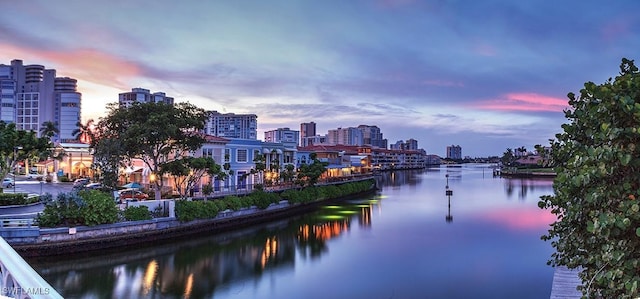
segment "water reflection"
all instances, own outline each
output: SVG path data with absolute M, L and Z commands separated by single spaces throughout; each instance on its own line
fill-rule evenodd
M 553 191 L 553 180 L 548 178 L 505 178 L 505 192 L 508 198 L 512 198 L 517 190 L 517 195 L 518 199 L 523 200 L 527 198 L 529 192 L 538 191 Z
M 376 177 L 381 195 L 325 206 L 310 214 L 227 233 L 160 244 L 90 257 L 71 257 L 66 260 L 35 260 L 29 262 L 66 298 L 319 298 L 548 298 L 554 270 L 544 264 L 554 249 L 539 238 L 548 228 L 550 212 L 537 208 L 538 196 L 553 193 L 551 180 L 510 180 L 493 176 L 483 168 L 463 166 L 459 168 L 444 167 L 419 171 L 400 171 L 384 173 Z M 523 200 L 509 199 L 518 196 Z
M 117 253 L 106 254 L 98 258 L 85 258 L 66 261 L 58 259 L 52 260 L 43 259 L 30 261 L 40 274 L 67 298 L 85 298 L 89 297 L 112 298 L 195 298 L 212 297 L 217 291 L 238 288 L 251 281 L 259 280 L 264 273 L 275 269 L 290 271 L 294 268 L 296 253 L 304 259 L 317 259 L 327 252 L 327 242 L 350 230 L 354 223 L 362 227 L 370 227 L 372 207 L 378 203 L 373 197 L 359 201 L 323 207 L 319 212 L 293 219 L 275 222 L 258 228 L 252 228 L 202 239 L 135 250 L 128 250 L 125 254 Z

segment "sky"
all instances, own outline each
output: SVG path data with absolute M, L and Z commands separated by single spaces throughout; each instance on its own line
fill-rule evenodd
M 106 103 L 117 102 L 118 94 L 139 87 L 168 94 L 178 102 L 189 102 L 204 109 L 237 114 L 249 113 L 258 115 L 258 135 L 261 140 L 265 131 L 286 127 L 299 131 L 301 122 L 316 122 L 318 134 L 325 134 L 330 129 L 371 125 L 378 125 L 389 144 L 412 138 L 428 153 L 446 156 L 447 145 L 461 145 L 463 157 L 501 156 L 507 148 L 525 147 L 532 151 L 537 144 L 548 145 L 567 120 L 563 111 L 568 108 L 568 92 L 579 93 L 585 82 L 602 83 L 618 74 L 622 58 L 636 59 L 640 53 L 640 1 L 543 0 L 535 1 L 489 0 L 478 1 L 446 0 L 324 0 L 320 1 L 260 0 L 210 1 L 122 0 L 98 1 L 70 0 L 62 1 L 36 0 L 31 1 L 2 1 L 3 16 L 0 20 L 0 64 L 8 64 L 15 59 L 57 70 L 57 76 L 77 78 L 82 98 L 82 120 L 98 119 L 106 114 Z

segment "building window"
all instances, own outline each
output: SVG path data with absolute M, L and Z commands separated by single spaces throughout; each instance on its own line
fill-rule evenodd
M 237 162 L 247 162 L 247 150 L 245 149 L 238 149 L 237 152 Z
M 230 162 L 230 149 L 225 149 L 224 160 L 224 162 Z

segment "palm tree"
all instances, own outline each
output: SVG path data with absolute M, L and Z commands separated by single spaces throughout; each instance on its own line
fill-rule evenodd
M 72 135 L 76 137 L 76 140 L 91 144 L 92 144 L 95 139 L 95 135 L 93 131 L 93 126 L 94 120 L 92 119 L 88 119 L 90 120 L 87 120 L 86 124 L 82 124 L 82 122 L 78 122 L 76 123 L 77 129 L 75 129 L 72 133 Z
M 50 121 L 46 121 L 41 124 L 40 131 L 41 136 L 51 138 L 60 132 L 59 131 L 59 130 L 54 122 Z

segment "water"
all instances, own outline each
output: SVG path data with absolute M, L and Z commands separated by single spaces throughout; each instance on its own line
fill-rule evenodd
M 553 193 L 551 180 L 514 179 L 494 178 L 487 165 L 465 165 L 461 167 L 444 167 L 419 171 L 405 171 L 385 174 L 378 179 L 383 188 L 378 194 L 321 208 L 316 212 L 235 232 L 137 249 L 124 248 L 117 253 L 28 261 L 66 298 L 394 298 L 549 298 L 554 270 L 546 262 L 553 250 L 549 243 L 539 240 L 554 219 L 551 214 L 536 207 L 539 196 Z M 447 182 L 452 195 L 445 196 Z

